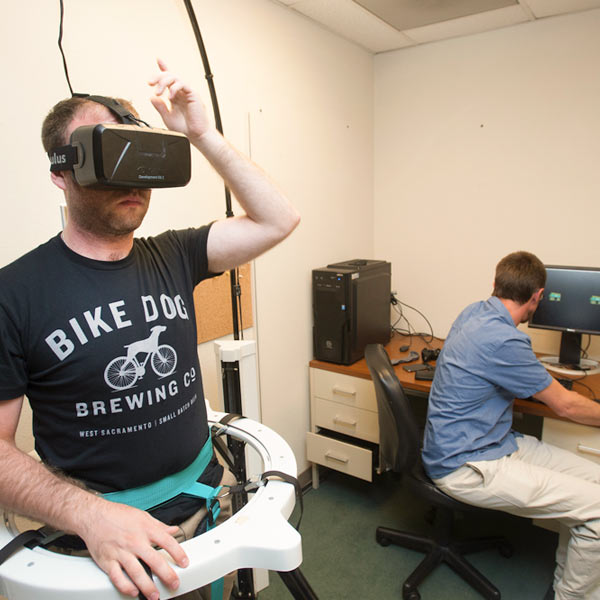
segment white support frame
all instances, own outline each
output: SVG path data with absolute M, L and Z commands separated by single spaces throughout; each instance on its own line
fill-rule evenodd
M 185 570 L 173 565 L 181 582 L 176 594 L 155 579 L 161 598 L 166 599 L 199 588 L 238 568 L 255 568 L 289 572 L 299 567 L 302 561 L 301 539 L 299 533 L 287 522 L 295 503 L 295 486 L 278 480 L 271 480 L 266 486 L 259 488 L 246 505 L 223 524 L 182 544 L 190 560 L 190 564 Z M 24 549 L 18 551 L 0 567 L 0 593 L 12 600 L 121 600 L 126 598 L 116 590 L 105 573 L 98 568 L 91 558 L 63 555 L 39 548 Z M 255 450 L 262 462 L 262 471 L 279 470 L 295 477 L 298 473 L 294 455 L 287 443 L 277 433 L 257 421 L 244 418 L 225 426 L 226 434 L 245 442 Z M 11 516 L 4 513 L 0 526 L 0 546 L 6 545 L 16 534 Z M 210 425 L 216 424 L 225 414 L 214 412 L 208 408 Z
M 217 373 L 221 373 L 222 363 L 238 363 L 242 408 L 242 413 L 245 417 L 262 422 L 258 379 L 257 352 L 257 343 L 252 340 L 218 340 L 214 344 L 217 366 Z M 254 592 L 256 593 L 269 586 L 269 578 L 268 571 L 255 569 L 253 573 Z M 255 454 L 246 452 L 246 472 L 248 477 L 259 474 L 261 468 L 260 461 Z M 219 398 L 222 406 L 225 406 L 222 378 L 219 375 Z

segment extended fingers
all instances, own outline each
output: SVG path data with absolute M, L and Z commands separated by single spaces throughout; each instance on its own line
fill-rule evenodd
M 166 63 L 161 59 L 157 57 L 157 63 L 159 68 L 161 72 L 167 72 L 168 70 Z M 159 79 L 161 75 L 159 74 L 152 78 L 149 82 L 151 85 L 155 83 Z
M 179 586 L 179 578 L 171 566 L 167 562 L 160 552 L 148 548 L 139 558 L 144 561 L 154 575 L 155 574 L 163 583 L 163 584 L 173 590 L 176 590 Z M 146 579 L 151 583 L 150 592 L 154 592 L 156 588 L 145 571 L 138 560 L 135 561 L 145 576 L 144 578 L 135 566 L 135 577 L 138 578 L 141 584 L 146 584 Z M 143 587 L 139 587 L 140 591 L 146 595 Z M 138 579 L 133 579 L 136 584 L 138 584 Z M 128 569 L 128 575 L 132 575 Z
M 105 570 L 113 585 L 122 593 L 129 596 L 136 597 L 139 595 L 139 590 L 129 577 L 125 574 L 121 565 L 118 561 L 114 560 L 105 566 Z M 151 594 L 146 597 L 151 597 Z
M 172 73 L 168 71 L 165 62 L 158 60 L 160 72 L 147 83 L 154 88 L 150 101 L 159 113 L 167 128 L 182 133 L 192 139 L 200 139 L 204 133 L 210 129 L 210 123 L 207 117 L 204 105 L 193 89 Z
M 167 528 L 167 530 L 160 534 L 155 536 L 153 543 L 162 548 L 170 555 L 178 566 L 184 568 L 188 566 L 189 560 L 183 548 L 182 547 L 173 536 L 180 529 L 176 526 Z
M 159 77 L 154 83 L 150 82 L 150 85 L 154 86 L 154 93 L 157 97 L 162 95 L 168 89 L 168 97 L 171 102 L 175 101 L 181 92 L 181 99 L 184 99 L 193 93 L 190 87 L 188 86 L 182 81 L 175 76 L 170 74 Z
M 143 594 L 146 598 L 150 599 L 159 598 L 159 593 L 151 575 L 144 568 L 136 556 L 129 554 L 122 558 L 121 563 L 121 567 L 125 574 L 121 573 L 123 577 L 129 578 L 136 589 Z M 154 572 L 158 570 L 158 566 L 153 565 L 153 561 L 149 554 L 145 557 L 145 561 L 149 568 Z
M 155 88 L 154 91 L 157 96 L 162 95 L 166 89 L 171 87 L 178 79 L 172 74 L 168 73 L 161 73 L 153 79 L 149 81 L 149 84 Z
M 176 76 L 172 73 L 168 71 L 167 65 L 160 59 L 156 59 L 161 72 L 148 81 L 149 85 L 154 87 L 155 96 L 161 96 L 168 88 L 169 92 L 169 99 L 173 100 L 178 93 L 183 92 L 188 95 L 193 91 Z
M 148 599 L 158 598 L 159 594 L 151 574 L 155 574 L 166 586 L 175 591 L 179 587 L 180 581 L 178 576 L 159 552 L 151 548 L 147 548 L 135 555 L 130 553 L 125 553 L 117 560 L 111 561 L 106 570 L 113 584 L 121 593 L 134 597 L 140 592 Z M 144 562 L 152 573 L 147 572 L 140 561 Z

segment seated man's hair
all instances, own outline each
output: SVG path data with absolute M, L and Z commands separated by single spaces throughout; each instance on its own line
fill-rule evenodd
M 522 305 L 528 302 L 534 293 L 545 286 L 546 278 L 546 271 L 543 263 L 533 254 L 523 251 L 518 251 L 505 256 L 496 266 L 493 295 L 502 299 L 512 300 Z
M 56 148 L 60 147 L 69 143 L 69 141 L 66 137 L 66 132 L 70 123 L 80 110 L 92 105 L 101 106 L 101 105 L 86 98 L 76 97 L 71 97 L 57 103 L 50 111 L 43 121 L 41 136 L 44 149 L 47 152 Z M 118 102 L 135 116 L 139 116 L 132 104 L 127 100 L 119 98 L 113 98 Z

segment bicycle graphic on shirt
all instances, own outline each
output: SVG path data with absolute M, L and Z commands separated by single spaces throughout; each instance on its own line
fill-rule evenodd
M 166 326 L 153 326 L 149 337 L 124 346 L 127 350 L 127 355 L 118 357 L 110 361 L 106 367 L 104 373 L 105 383 L 116 390 L 122 390 L 130 388 L 140 379 L 144 377 L 146 370 L 146 365 L 150 359 L 150 365 L 155 374 L 162 378 L 174 373 L 177 361 L 176 351 L 168 344 L 158 344 L 159 335 L 166 330 Z M 138 359 L 138 354 L 146 354 L 141 363 Z

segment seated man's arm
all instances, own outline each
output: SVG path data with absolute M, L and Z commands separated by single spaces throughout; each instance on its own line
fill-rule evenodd
M 91 555 L 100 568 L 106 572 L 115 586 L 123 593 L 135 597 L 140 590 L 147 598 L 158 598 L 158 590 L 137 559 L 143 559 L 158 577 L 168 586 L 175 589 L 179 583 L 177 576 L 165 559 L 153 546 L 164 548 L 180 567 L 187 566 L 187 558 L 183 550 L 173 537 L 178 528 L 165 525 L 144 512 L 124 505 L 110 502 L 82 488 L 75 482 L 52 472 L 42 464 L 18 449 L 15 443 L 15 435 L 23 401 L 22 397 L 0 402 L 0 505 L 18 513 L 40 521 L 65 532 L 79 535 L 85 542 Z
M 600 404 L 574 391 L 568 390 L 554 379 L 548 387 L 534 395 L 535 398 L 549 406 L 558 416 L 567 418 L 573 421 L 584 424 L 595 426 L 600 426 Z
M 203 103 L 193 90 L 168 71 L 164 63 L 159 61 L 160 72 L 150 83 L 156 92 L 151 101 L 168 128 L 185 134 L 193 145 L 197 148 L 217 171 L 240 204 L 245 214 L 215 222 L 211 228 L 207 248 L 210 271 L 214 273 L 224 271 L 252 260 L 287 237 L 299 223 L 300 218 L 298 213 L 267 175 L 254 163 L 235 149 L 216 129 L 209 121 Z M 167 95 L 168 103 L 162 98 L 163 94 Z

